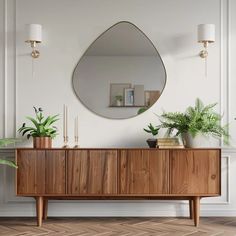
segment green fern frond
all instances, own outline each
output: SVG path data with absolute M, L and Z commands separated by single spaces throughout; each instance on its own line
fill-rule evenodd
M 184 113 L 180 112 L 164 112 L 159 118 L 161 123 L 158 127 L 167 129 L 167 134 L 171 135 L 175 130 L 177 135 L 181 135 L 188 132 L 194 137 L 200 133 L 206 135 L 210 135 L 214 137 L 219 138 L 223 137 L 223 138 L 228 144 L 229 136 L 227 127 L 222 127 L 220 123 L 222 118 L 223 117 L 212 109 L 218 104 L 215 103 L 204 106 L 204 104 L 198 97 L 195 102 L 195 107 L 189 106 Z

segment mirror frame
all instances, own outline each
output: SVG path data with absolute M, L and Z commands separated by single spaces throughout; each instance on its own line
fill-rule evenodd
M 114 24 L 104 31 L 97 37 L 95 39 L 89 46 L 84 52 L 79 59 L 78 63 L 75 66 L 72 75 L 71 84 L 73 91 L 75 95 L 78 99 L 81 104 L 88 110 L 94 114 L 101 117 L 111 120 L 121 120 L 130 119 L 141 115 L 145 113 L 152 107 L 153 107 L 160 98 L 166 86 L 167 80 L 167 73 L 166 68 L 163 61 L 161 56 L 156 47 L 149 37 L 138 27 L 133 23 L 129 21 L 127 21 L 123 20 L 125 21 L 120 21 Z M 73 85 L 73 76 L 77 67 L 82 59 L 85 55 L 86 53 L 96 41 L 108 31 L 112 28 L 121 23 L 127 23 L 132 25 L 133 26 L 144 35 L 151 44 L 159 57 L 162 65 L 164 69 L 165 77 L 165 82 L 160 94 L 161 94 L 160 96 L 153 105 L 149 107 L 146 111 L 140 114 L 136 114 L 133 116 L 125 118 L 113 118 L 102 115 L 96 112 L 91 110 L 80 98 L 78 94 L 76 92 Z

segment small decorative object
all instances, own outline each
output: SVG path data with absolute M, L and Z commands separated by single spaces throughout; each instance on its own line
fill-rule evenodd
M 64 104 L 63 111 L 63 139 L 64 143 L 63 148 L 67 148 L 69 147 L 68 144 L 69 139 L 68 136 L 68 109 L 67 105 Z
M 159 118 L 160 118 L 161 125 L 157 126 L 160 128 L 167 128 L 167 135 L 171 135 L 176 130 L 176 136 L 181 136 L 184 142 L 187 147 L 204 147 L 209 146 L 209 139 L 203 137 L 210 137 L 219 138 L 223 137 L 224 143 L 228 144 L 229 135 L 227 130 L 227 126 L 221 126 L 221 122 L 222 116 L 214 111 L 213 109 L 218 103 L 210 104 L 205 107 L 203 103 L 198 97 L 195 102 L 195 107 L 190 106 L 184 113 L 178 112 L 167 112 L 169 113 L 164 112 Z
M 16 144 L 14 143 L 18 141 L 19 140 L 12 138 L 8 138 L 6 139 L 0 139 L 0 148 L 3 147 L 4 147 L 10 144 Z M 14 161 L 4 160 L 6 159 L 0 159 L 0 164 L 5 165 L 7 165 L 14 168 L 17 168 L 17 166 Z
M 125 96 L 124 105 L 127 106 L 133 106 L 134 104 L 134 89 L 132 88 L 128 88 L 124 90 Z
M 40 52 L 37 50 L 36 49 L 36 44 L 41 43 L 42 41 L 42 26 L 39 24 L 28 24 L 27 26 L 26 24 L 27 38 L 25 42 L 30 43 L 31 45 L 32 50 L 31 54 L 32 58 L 36 59 L 37 58 L 40 56 Z
M 26 133 L 27 134 L 27 138 L 33 137 L 33 147 L 36 148 L 51 148 L 52 146 L 52 138 L 55 138 L 58 133 L 57 132 L 57 127 L 53 126 L 54 123 L 59 120 L 58 115 L 50 116 L 44 118 L 42 108 L 38 108 L 34 107 L 36 118 L 34 118 L 27 116 L 26 118 L 32 122 L 34 126 L 35 127 L 26 126 L 26 123 L 23 123 L 22 127 L 17 131 L 22 134 L 23 137 Z
M 201 24 L 199 25 L 198 26 L 198 41 L 199 43 L 203 43 L 204 49 L 205 50 L 200 51 L 199 56 L 204 59 L 205 59 L 205 75 L 207 75 L 207 61 L 208 53 L 207 48 L 209 43 L 214 43 L 215 41 L 215 25 L 213 24 Z
M 158 134 L 160 128 L 155 127 L 157 128 L 155 128 L 151 123 L 148 125 L 148 129 L 144 128 L 143 130 L 148 133 L 151 133 L 153 136 L 154 137 Z M 157 146 L 157 139 L 155 138 L 150 138 L 146 140 L 148 141 L 147 142 L 150 148 L 156 148 Z
M 116 97 L 115 95 L 116 102 L 116 106 L 122 106 L 123 96 L 121 95 L 117 95 Z
M 75 138 L 75 144 L 74 148 L 79 148 L 79 144 L 78 143 L 79 139 L 78 138 L 78 115 L 75 119 L 75 127 L 73 128 L 75 128 L 74 132 Z

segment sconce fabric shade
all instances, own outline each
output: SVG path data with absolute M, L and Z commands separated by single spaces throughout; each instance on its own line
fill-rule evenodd
M 26 33 L 27 35 L 26 42 L 30 42 L 34 41 L 38 43 L 40 43 L 42 40 L 42 26 L 39 24 L 27 24 L 26 27 Z
M 215 25 L 213 24 L 202 24 L 198 25 L 198 42 L 203 43 L 201 42 L 206 42 L 211 43 L 215 42 Z

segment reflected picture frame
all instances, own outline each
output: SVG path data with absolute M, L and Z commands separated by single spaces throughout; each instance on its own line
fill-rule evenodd
M 124 105 L 127 106 L 134 106 L 134 88 L 125 88 L 124 91 Z

